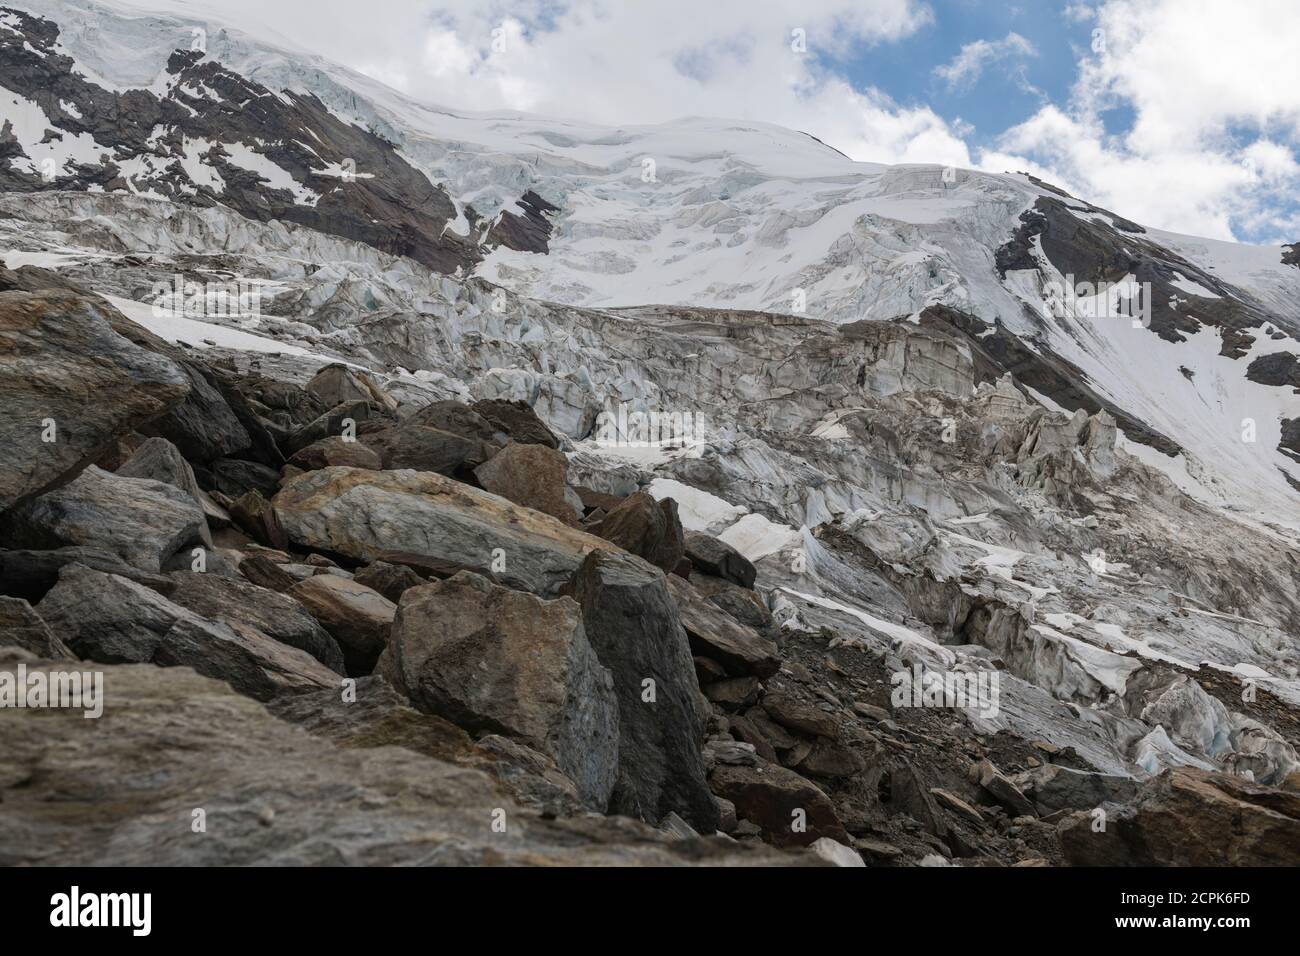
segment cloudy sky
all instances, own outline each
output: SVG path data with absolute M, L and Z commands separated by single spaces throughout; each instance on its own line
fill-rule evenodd
M 259 21 L 293 41 L 427 101 L 468 109 L 515 109 L 618 125 L 703 115 L 763 120 L 810 132 L 856 159 L 884 162 L 934 162 L 994 170 L 1025 169 L 1148 226 L 1259 243 L 1300 239 L 1300 81 L 1300 6 L 1293 0 L 862 0 L 377 0 L 194 0 L 192 7 Z

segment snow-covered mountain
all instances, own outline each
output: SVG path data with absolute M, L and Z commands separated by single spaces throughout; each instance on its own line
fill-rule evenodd
M 1295 775 L 1300 676 L 1300 267 L 1293 247 L 1244 246 L 1151 230 L 1022 173 L 857 163 L 803 132 L 705 117 L 617 129 L 514 113 L 477 114 L 421 103 L 281 40 L 200 18 L 184 3 L 151 14 L 112 0 L 0 0 L 0 243 L 6 268 L 41 267 L 104 296 L 125 317 L 250 384 L 239 387 L 282 448 L 309 422 L 268 380 L 306 387 L 333 361 L 373 376 L 387 416 L 445 400 L 525 400 L 560 438 L 571 483 L 589 494 L 673 498 L 687 529 L 716 535 L 757 565 L 765 620 L 792 643 L 830 632 L 831 643 L 952 670 L 997 667 L 1009 675 L 1000 716 L 969 718 L 976 731 L 1070 748 L 1089 770 L 1127 779 L 1177 765 L 1231 770 L 1272 786 Z M 252 284 L 261 307 L 198 316 L 157 309 L 157 290 L 179 282 Z M 620 412 L 691 416 L 690 441 L 650 448 L 603 440 L 602 423 Z M 215 487 L 230 449 L 189 455 L 200 485 Z M 1242 680 L 1264 687 L 1267 705 L 1236 699 Z M 277 469 L 284 457 L 247 455 Z
M 1151 231 L 1021 174 L 856 163 L 809 136 L 777 127 L 695 118 L 661 126 L 611 129 L 517 114 L 470 114 L 424 105 L 324 60 L 180 13 L 143 17 L 132 7 L 59 0 L 26 5 L 60 26 L 6 14 L 0 20 L 7 167 L 0 168 L 10 188 L 116 190 L 197 205 L 220 203 L 254 219 L 296 222 L 416 259 L 438 271 L 483 277 L 522 295 L 567 304 L 605 307 L 656 303 L 805 314 L 839 323 L 898 318 L 933 323 L 965 337 L 990 366 L 981 379 L 1013 369 L 1021 385 L 1066 410 L 1106 408 L 1120 423 L 1132 450 L 1200 497 L 1272 522 L 1300 527 L 1294 483 L 1300 476 L 1299 270 L 1284 247 L 1250 247 Z M 1149 283 L 1151 316 L 1140 328 L 1089 303 L 1076 315 L 1052 316 L 1050 283 Z

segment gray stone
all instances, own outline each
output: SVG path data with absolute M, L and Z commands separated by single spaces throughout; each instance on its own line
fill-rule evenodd
M 117 476 L 91 465 L 73 481 L 19 507 L 0 518 L 0 534 L 22 547 L 53 548 L 78 545 L 108 550 L 143 572 L 158 573 L 170 557 L 185 548 L 204 544 L 207 528 L 204 512 L 192 497 L 174 486 L 157 481 Z

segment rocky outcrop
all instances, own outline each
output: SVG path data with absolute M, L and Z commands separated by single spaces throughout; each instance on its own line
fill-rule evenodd
M 712 834 L 718 827 L 718 810 L 707 787 L 701 749 L 707 707 L 701 698 L 687 639 L 662 573 L 638 558 L 615 552 L 592 552 L 575 574 L 571 592 L 581 606 L 586 632 L 600 662 L 612 672 L 619 713 L 618 780 L 611 809 L 656 822 L 671 811 L 679 814 L 699 832 Z
M 65 642 L 80 657 L 103 663 L 153 663 L 164 667 L 185 666 L 230 684 L 235 690 L 264 701 L 279 694 L 339 685 L 339 676 L 303 651 L 284 645 L 237 621 L 229 624 L 210 621 L 125 578 L 71 564 L 61 574 L 59 582 L 35 608 L 55 636 Z
M 588 641 L 578 607 L 569 597 L 550 601 L 500 587 L 475 574 L 463 572 L 450 579 L 410 590 L 402 597 L 389 646 L 379 662 L 379 672 L 420 710 L 441 716 L 470 731 L 504 734 L 552 757 L 590 807 L 603 811 L 609 802 L 619 764 L 619 711 L 609 670 L 601 664 Z
M 329 468 L 292 477 L 272 502 L 289 539 L 298 546 L 346 556 L 356 561 L 391 560 L 400 555 L 402 564 L 435 567 L 451 564 L 488 570 L 503 583 L 545 596 L 557 594 L 590 549 L 609 549 L 609 543 L 570 528 L 553 518 L 436 474 L 404 470 L 378 473 L 347 468 Z
M 1255 784 L 1241 778 L 1189 768 L 1179 768 L 1167 771 L 1145 787 L 1135 800 L 1126 804 L 1108 803 L 1099 808 L 1103 816 L 1098 818 L 1096 811 L 1079 811 L 1060 823 L 1060 835 L 1065 856 L 1074 865 L 1127 866 L 1291 866 L 1300 856 L 1300 795 Z
M 106 707 L 100 720 L 84 720 L 80 711 L 54 710 L 39 721 L 16 709 L 0 709 L 0 865 L 37 865 L 77 859 L 92 865 L 587 865 L 778 864 L 810 861 L 714 839 L 679 842 L 630 820 L 609 818 L 549 821 L 503 797 L 490 775 L 393 746 L 341 746 L 276 718 L 257 702 L 234 695 L 226 686 L 181 668 L 105 667 Z
M 0 446 L 6 450 L 0 463 L 0 512 L 28 501 L 75 477 L 119 436 L 161 414 L 186 398 L 190 386 L 178 366 L 133 344 L 112 329 L 105 302 L 67 291 L 50 290 L 37 293 L 0 292 L 0 403 L 6 410 L 0 422 Z

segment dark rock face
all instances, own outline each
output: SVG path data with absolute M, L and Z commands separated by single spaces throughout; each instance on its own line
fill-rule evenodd
M 502 246 L 517 251 L 537 253 L 547 253 L 549 249 L 548 243 L 552 228 L 548 215 L 559 211 L 559 207 L 550 203 L 529 189 L 516 203 L 519 213 L 505 209 L 488 232 L 484 243 L 488 246 Z
M 73 478 L 121 436 L 185 399 L 191 387 L 176 364 L 142 349 L 114 332 L 108 313 L 113 311 L 98 300 L 66 291 L 39 292 L 0 292 L 0 404 L 5 410 L 0 423 L 0 512 L 29 500 Z
M 354 581 L 378 592 L 395 604 L 399 602 L 402 594 L 411 588 L 424 584 L 425 580 L 408 567 L 376 560 L 354 574 Z
M 22 152 L 12 139 L 0 166 L 0 189 L 26 191 L 49 189 L 128 189 L 123 165 L 135 159 L 140 168 L 129 176 L 136 190 L 157 192 L 174 202 L 203 206 L 223 204 L 256 221 L 280 220 L 366 243 L 390 254 L 407 256 L 443 274 L 473 265 L 481 255 L 474 242 L 444 228 L 458 213 L 447 193 L 402 159 L 392 143 L 335 117 L 317 98 L 290 91 L 275 93 L 192 51 L 176 51 L 166 66 L 172 82 L 163 96 L 139 88 L 120 93 L 103 89 L 74 70 L 73 60 L 57 50 L 59 28 L 52 22 L 15 11 L 9 14 L 16 26 L 0 26 L 0 85 L 39 104 L 55 126 L 52 136 L 90 134 L 108 150 L 97 166 L 65 166 L 47 180 L 12 163 Z M 549 227 L 540 211 L 555 208 L 525 196 L 522 215 L 504 214 L 496 242 L 518 248 L 544 246 Z M 279 167 L 294 186 L 268 180 L 239 157 L 247 149 Z M 213 172 L 196 183 L 182 162 L 187 139 L 212 143 L 208 151 L 188 157 Z
M 554 434 L 538 416 L 532 407 L 525 402 L 494 399 L 475 402 L 472 410 L 516 443 L 544 445 L 553 448 L 559 448 L 559 441 Z
M 731 546 L 710 535 L 698 532 L 688 531 L 685 535 L 685 554 L 690 560 L 694 569 L 732 582 L 744 588 L 752 588 L 758 574 L 753 564 Z
M 662 574 L 641 560 L 615 552 L 592 552 L 578 569 L 572 584 L 573 595 L 580 605 L 588 636 L 602 664 L 612 671 L 620 716 L 619 779 L 610 808 L 656 822 L 671 811 L 679 814 L 701 833 L 713 833 L 718 827 L 718 811 L 705 781 L 705 769 L 700 749 L 707 705 L 702 701 L 686 635 Z
M 1080 207 L 1079 201 L 1042 197 L 1020 217 L 1022 222 L 1010 241 L 996 252 L 996 267 L 1003 278 L 1009 270 L 1039 269 L 1030 251 L 1036 237 L 1045 256 L 1062 275 L 1074 276 L 1076 282 L 1116 282 L 1131 274 L 1138 283 L 1150 283 L 1152 293 L 1150 330 L 1169 342 L 1182 342 L 1205 323 L 1219 328 L 1222 335 L 1221 355 L 1238 359 L 1248 352 L 1254 338 L 1250 331 L 1277 320 L 1239 291 L 1165 247 L 1133 231 L 1139 227 L 1111 215 L 1114 225 L 1072 213 Z M 1173 284 L 1179 274 L 1219 297 L 1196 296 Z M 1195 301 L 1194 316 L 1177 303 L 1186 303 L 1190 295 Z M 1091 206 L 1081 211 L 1105 212 Z
M 379 672 L 420 710 L 442 716 L 468 730 L 503 734 L 552 756 L 590 807 L 603 811 L 608 804 L 620 761 L 619 710 L 610 671 L 599 662 L 588 641 L 577 605 L 569 597 L 549 601 L 494 585 L 480 576 L 467 572 L 406 592 L 399 607 L 389 647 L 380 660 Z

